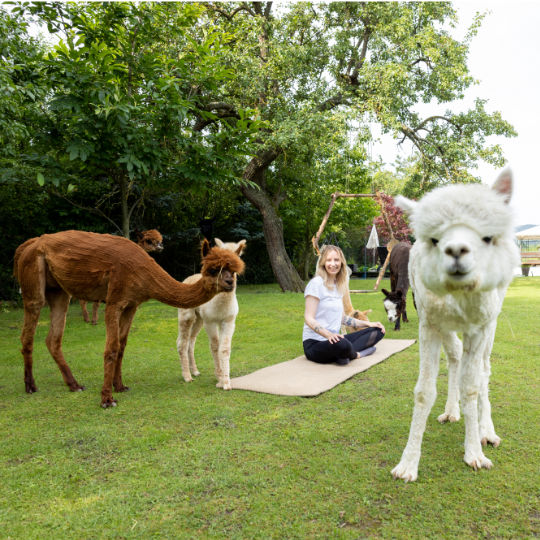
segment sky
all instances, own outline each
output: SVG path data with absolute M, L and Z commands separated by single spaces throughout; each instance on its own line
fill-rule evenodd
M 540 0 L 503 0 L 480 1 L 453 1 L 461 23 L 456 30 L 455 37 L 461 39 L 477 11 L 488 12 L 471 44 L 468 62 L 470 74 L 480 82 L 468 90 L 465 100 L 472 107 L 475 97 L 487 99 L 486 110 L 490 112 L 499 111 L 504 119 L 513 125 L 519 136 L 513 138 L 495 137 L 488 139 L 489 143 L 498 143 L 502 147 L 504 156 L 513 173 L 514 181 L 514 193 L 511 203 L 515 216 L 515 225 L 540 224 Z M 481 164 L 475 172 L 481 177 L 484 184 L 492 185 L 500 171 L 487 164 Z M 387 153 L 392 150 L 382 150 L 383 161 L 391 161 Z

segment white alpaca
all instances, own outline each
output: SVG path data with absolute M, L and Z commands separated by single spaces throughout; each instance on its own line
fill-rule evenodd
M 514 240 L 511 211 L 508 206 L 512 192 L 512 175 L 507 169 L 499 176 L 492 189 L 480 184 L 453 185 L 436 189 L 416 203 L 402 197 L 396 198 L 396 204 L 409 214 L 416 239 L 410 253 L 409 274 L 419 318 L 420 373 L 414 392 L 415 400 L 409 437 L 400 462 L 392 471 L 393 476 L 408 481 L 416 481 L 423 437 L 427 419 L 436 397 L 436 385 L 441 345 L 445 350 L 448 362 L 448 396 L 444 413 L 438 417 L 439 422 L 455 422 L 460 418 L 459 403 L 460 397 L 465 423 L 465 446 L 464 461 L 475 470 L 492 467 L 492 462 L 483 454 L 482 445 L 489 443 L 497 447 L 501 440 L 495 433 L 488 394 L 490 359 L 498 315 L 515 267 L 519 265 L 519 255 Z M 463 346 L 456 333 L 463 332 Z
M 197 336 L 203 325 L 209 337 L 211 352 L 214 360 L 215 374 L 218 380 L 216 386 L 225 390 L 231 390 L 230 373 L 230 359 L 232 338 L 235 328 L 235 321 L 239 311 L 236 295 L 236 274 L 234 288 L 230 294 L 219 293 L 208 302 L 194 309 L 178 309 L 178 337 L 176 342 L 181 364 L 183 378 L 187 382 L 191 382 L 194 376 L 201 375 L 195 362 L 194 351 Z M 246 240 L 242 240 L 237 243 L 224 243 L 219 238 L 215 238 L 216 246 L 232 251 L 240 256 L 246 247 Z M 200 273 L 185 278 L 184 283 L 192 283 L 200 280 Z

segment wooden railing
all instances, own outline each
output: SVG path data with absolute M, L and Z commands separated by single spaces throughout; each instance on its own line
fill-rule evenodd
M 540 265 L 540 252 L 522 252 L 520 253 L 521 259 L 521 264 L 531 266 Z

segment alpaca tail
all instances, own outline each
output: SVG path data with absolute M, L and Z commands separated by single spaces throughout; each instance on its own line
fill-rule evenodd
M 40 237 L 35 237 L 26 241 L 22 244 L 18 246 L 16 250 L 14 255 L 13 274 L 15 278 L 19 281 L 19 260 L 22 255 L 27 248 L 35 243 Z

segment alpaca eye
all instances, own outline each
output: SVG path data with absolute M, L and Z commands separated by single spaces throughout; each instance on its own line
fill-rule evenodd
M 486 237 L 488 236 L 482 238 L 482 239 L 486 244 L 490 244 L 492 242 L 493 238 L 494 237 Z
M 209 269 L 208 273 L 212 276 L 214 276 L 218 274 L 219 273 L 219 269 L 213 268 L 211 269 Z
M 431 241 L 433 245 L 433 246 L 437 246 L 437 245 L 439 241 L 438 239 L 432 238 L 431 237 Z

